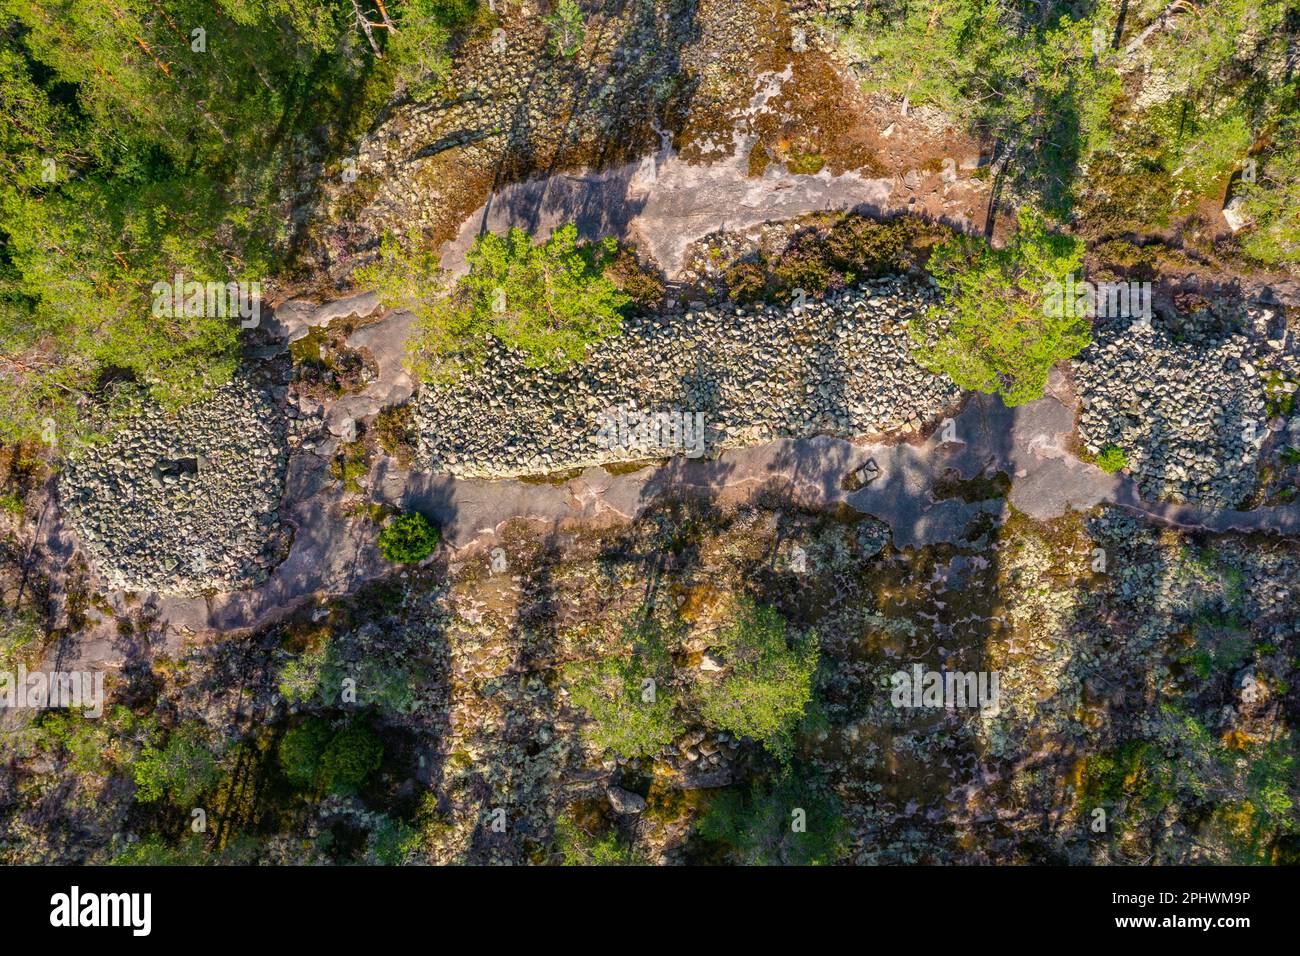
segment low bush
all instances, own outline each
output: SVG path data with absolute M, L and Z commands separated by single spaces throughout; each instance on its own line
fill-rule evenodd
M 378 539 L 378 546 L 385 559 L 398 563 L 415 563 L 424 559 L 435 550 L 440 540 L 440 532 L 425 516 L 417 512 L 395 516 L 390 523 L 381 530 Z
M 633 247 L 626 245 L 620 245 L 606 269 L 606 274 L 618 289 L 630 298 L 632 306 L 647 311 L 657 311 L 664 296 L 665 284 L 661 275 L 652 265 L 640 262 Z
M 418 437 L 414 423 L 412 406 L 408 404 L 384 408 L 376 416 L 374 425 L 375 437 L 385 452 L 397 460 L 400 465 L 407 466 L 413 461 Z
M 1128 466 L 1127 456 L 1122 449 L 1114 445 L 1107 445 L 1097 459 L 1098 466 L 1104 471 L 1111 474 L 1115 473 Z
M 731 860 L 740 865 L 829 865 L 837 861 L 844 851 L 847 829 L 835 798 L 791 773 L 767 786 L 754 785 L 748 792 L 737 787 L 724 790 L 711 802 L 696 824 L 696 834 L 704 840 L 720 845 Z
M 306 793 L 355 793 L 381 764 L 383 755 L 383 744 L 360 718 L 354 718 L 337 731 L 322 719 L 313 717 L 286 733 L 279 745 L 279 761 L 285 776 L 295 788 Z

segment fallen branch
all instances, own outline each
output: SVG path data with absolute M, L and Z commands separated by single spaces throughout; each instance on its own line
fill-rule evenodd
M 1187 10 L 1196 12 L 1196 7 L 1187 0 L 1173 0 L 1162 11 L 1152 23 L 1124 48 L 1123 55 L 1125 60 L 1131 59 L 1141 48 L 1153 33 L 1166 30 L 1170 25 L 1175 14 Z
M 382 60 L 382 54 L 378 47 L 373 34 L 373 27 L 381 25 L 371 23 L 363 13 L 357 1 L 358 0 L 351 0 L 356 21 L 361 28 L 369 43 L 376 58 Z

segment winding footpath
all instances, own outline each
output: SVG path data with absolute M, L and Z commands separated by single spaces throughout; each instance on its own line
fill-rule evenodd
M 1132 479 L 1106 473 L 1069 453 L 1078 402 L 1056 374 L 1043 399 L 1009 410 L 996 397 L 969 395 L 948 426 L 935 429 L 923 440 L 861 444 L 819 434 L 724 449 L 714 457 L 692 461 L 681 457 L 625 474 L 594 466 L 558 483 L 463 477 L 416 468 L 406 471 L 381 454 L 364 482 L 371 501 L 427 512 L 440 523 L 452 564 L 492 545 L 506 522 L 524 520 L 560 535 L 578 527 L 632 522 L 657 500 L 676 495 L 703 495 L 721 503 L 740 502 L 760 489 L 784 490 L 807 508 L 849 507 L 888 523 L 899 548 L 958 541 L 981 515 L 1003 517 L 1009 505 L 1039 520 L 1110 504 L 1183 529 L 1300 535 L 1300 504 L 1239 511 L 1144 501 Z M 350 315 L 367 321 L 348 336 L 347 345 L 371 354 L 378 375 L 359 392 L 327 402 L 318 409 L 325 438 L 303 442 L 289 452 L 277 518 L 294 535 L 286 557 L 254 588 L 202 596 L 112 591 L 58 505 L 62 492 L 52 479 L 35 538 L 51 574 L 57 616 L 66 622 L 69 570 L 78 554 L 88 559 L 92 574 L 87 586 L 109 603 L 86 609 L 86 627 L 65 637 L 56 653 L 59 665 L 116 665 L 163 648 L 175 655 L 188 637 L 257 630 L 315 599 L 346 594 L 396 570 L 376 552 L 374 525 L 329 472 L 330 461 L 356 424 L 414 395 L 415 384 L 402 368 L 403 345 L 414 317 L 401 310 L 380 315 L 376 296 L 364 293 L 323 304 L 296 300 L 280 304 L 266 322 L 274 342 L 253 358 L 272 359 L 313 328 Z M 687 243 L 732 216 L 728 225 L 753 224 L 817 209 L 883 205 L 887 184 L 853 177 L 794 177 L 781 173 L 751 181 L 738 164 L 689 168 L 668 151 L 626 169 L 582 177 L 563 175 L 513 186 L 468 220 L 448 252 L 453 265 L 479 230 L 517 224 L 537 230 L 549 222 L 578 219 L 589 209 L 588 229 L 607 230 L 611 209 L 621 209 L 622 232 L 642 241 L 671 272 L 681 264 Z M 1008 497 L 973 502 L 934 496 L 936 481 L 1006 472 L 1013 481 Z M 117 622 L 143 609 L 152 621 L 150 637 L 124 638 Z M 282 396 L 277 413 L 301 420 L 301 412 Z M 927 426 L 940 424 L 944 412 L 929 411 Z M 870 482 L 845 481 L 856 474 Z
M 1133 482 L 1080 461 L 1065 450 L 1072 431 L 1074 411 L 1058 379 L 1043 399 L 1009 410 L 995 397 L 971 396 L 948 427 L 917 443 L 859 445 L 823 435 L 726 450 L 711 460 L 676 459 L 617 476 L 595 466 L 560 484 L 459 478 L 418 470 L 404 471 L 382 456 L 368 476 L 372 500 L 427 512 L 441 524 L 453 563 L 491 545 L 506 522 L 522 519 L 559 534 L 584 526 L 632 522 L 657 500 L 676 495 L 702 495 L 722 504 L 743 501 L 759 488 L 783 490 L 802 505 L 813 509 L 844 505 L 888 523 L 899 548 L 958 541 L 981 514 L 1003 515 L 1008 504 L 1038 520 L 1050 520 L 1073 510 L 1113 504 L 1177 527 L 1218 532 L 1300 533 L 1300 504 L 1238 512 L 1142 501 Z M 395 570 L 376 553 L 373 524 L 356 513 L 340 484 L 327 475 L 331 447 L 296 451 L 290 459 L 280 517 L 295 531 L 290 552 L 264 583 L 252 589 L 203 597 L 135 595 L 155 617 L 153 647 L 161 633 L 170 652 L 177 651 L 186 637 L 260 629 L 310 600 L 346 594 Z M 133 653 L 119 634 L 115 618 L 139 606 L 122 591 L 108 595 L 113 614 L 90 609 L 87 627 L 61 648 L 60 666 L 119 665 Z M 1007 499 L 967 502 L 958 497 L 936 500 L 933 491 L 937 478 L 969 478 L 1002 471 L 1014 480 Z M 42 546 L 55 562 L 65 564 L 80 545 L 67 525 L 56 518 L 44 523 Z M 845 477 L 865 468 L 877 477 L 855 491 L 845 490 Z M 392 384 L 380 381 L 371 388 L 385 394 Z

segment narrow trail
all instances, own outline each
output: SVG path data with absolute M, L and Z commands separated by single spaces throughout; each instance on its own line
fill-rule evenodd
M 726 450 L 713 460 L 676 459 L 617 476 L 597 466 L 556 484 L 506 480 L 459 479 L 417 470 L 403 471 L 384 456 L 372 468 L 369 485 L 374 501 L 426 511 L 440 523 L 453 563 L 492 543 L 503 525 L 518 518 L 558 531 L 633 521 L 656 501 L 673 496 L 704 496 L 721 504 L 741 502 L 760 489 L 783 490 L 802 506 L 817 509 L 845 506 L 888 523 L 897 547 L 917 547 L 960 540 L 975 519 L 987 514 L 1003 518 L 1009 506 L 1042 521 L 1108 503 L 1177 527 L 1207 531 L 1300 534 L 1300 504 L 1238 512 L 1142 501 L 1129 478 L 1105 473 L 1065 451 L 1075 415 L 1072 406 L 1051 395 L 1011 410 L 995 398 L 973 395 L 947 428 L 918 443 L 857 445 L 823 435 Z M 187 636 L 262 628 L 311 599 L 348 594 L 367 582 L 394 572 L 374 547 L 374 529 L 335 482 L 318 480 L 328 462 L 313 452 L 299 450 L 291 459 L 282 516 L 296 529 L 291 552 L 265 583 L 252 590 L 201 597 L 148 595 L 157 614 L 155 630 L 172 650 Z M 92 610 L 90 625 L 65 652 L 83 664 L 117 662 L 124 657 L 114 617 Z M 1001 471 L 1013 478 L 1008 498 L 969 502 L 957 497 L 935 499 L 936 480 L 957 477 L 964 480 Z M 874 462 L 874 480 L 852 492 L 845 489 L 845 478 Z M 115 613 L 126 614 L 131 604 L 121 592 L 108 596 Z M 68 530 L 53 520 L 48 533 L 66 549 Z
M 1239 512 L 1143 501 L 1134 482 L 1082 462 L 1068 451 L 1076 410 L 1073 395 L 1054 377 L 1047 397 L 1011 410 L 995 398 L 973 395 L 954 416 L 953 426 L 917 443 L 856 444 L 821 434 L 726 450 L 712 460 L 676 459 L 617 476 L 597 466 L 559 483 L 454 478 L 450 475 L 401 470 L 384 455 L 372 466 L 366 486 L 371 501 L 424 511 L 441 523 L 452 562 L 493 540 L 505 522 L 520 519 L 558 530 L 633 521 L 656 501 L 675 495 L 703 495 L 723 503 L 740 501 L 762 488 L 783 489 L 807 508 L 849 507 L 888 523 L 899 548 L 959 540 L 977 517 L 1003 516 L 1009 506 L 1042 521 L 1109 503 L 1183 529 L 1300 535 L 1300 504 Z M 289 461 L 279 517 L 295 533 L 287 558 L 255 589 L 197 597 L 109 592 L 105 609 L 89 608 L 87 626 L 58 645 L 64 663 L 117 663 L 143 649 L 124 646 L 117 623 L 143 605 L 156 613 L 150 645 L 176 652 L 187 636 L 256 630 L 319 597 L 344 595 L 395 570 L 378 555 L 372 522 L 328 472 L 330 460 L 350 426 L 410 397 L 417 386 L 402 367 L 403 347 L 413 316 L 399 309 L 362 324 L 347 338 L 349 347 L 369 350 L 378 365 L 378 377 L 361 391 L 326 403 L 323 409 L 328 438 L 320 447 L 295 449 Z M 882 213 L 896 194 L 893 180 L 850 175 L 793 175 L 775 166 L 759 179 L 747 176 L 748 143 L 740 142 L 730 161 L 693 167 L 676 156 L 669 142 L 655 155 L 595 175 L 559 174 L 506 186 L 465 222 L 443 258 L 450 269 L 464 268 L 464 254 L 479 231 L 526 223 L 533 233 L 572 220 L 586 233 L 629 237 L 644 245 L 670 276 L 680 270 L 690 243 L 724 226 L 734 229 L 822 210 L 868 207 Z M 361 294 L 320 304 L 298 300 L 282 303 L 267 320 L 277 350 L 338 317 L 374 317 L 380 308 L 376 295 Z M 938 480 L 1006 472 L 1013 481 L 1008 498 L 971 502 L 934 495 Z M 78 547 L 74 533 L 55 513 L 42 525 L 40 542 L 58 589 Z M 861 488 L 845 479 L 872 463 L 875 477 Z

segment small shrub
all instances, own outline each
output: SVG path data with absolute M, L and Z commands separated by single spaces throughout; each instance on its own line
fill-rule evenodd
M 1266 374 L 1263 381 L 1266 403 L 1265 415 L 1269 418 L 1278 417 L 1291 418 L 1295 411 L 1297 400 L 1296 381 L 1275 370 Z
M 1103 272 L 1143 281 L 1154 281 L 1159 274 L 1158 253 L 1159 249 L 1155 246 L 1140 246 L 1125 240 L 1115 239 L 1100 243 L 1092 250 Z
M 383 744 L 363 723 L 354 722 L 335 735 L 322 753 L 319 766 L 319 782 L 323 789 L 344 793 L 357 791 L 373 771 L 377 770 L 382 761 Z
M 722 680 L 704 684 L 700 712 L 712 724 L 731 733 L 760 741 L 770 751 L 784 758 L 792 747 L 792 734 L 812 697 L 813 676 L 819 659 L 819 647 L 814 633 L 788 638 L 786 622 L 775 609 L 742 601 L 735 619 L 720 632 L 716 647 L 729 669 Z
M 830 865 L 843 854 L 847 832 L 837 800 L 791 774 L 766 787 L 755 785 L 747 792 L 736 788 L 725 789 L 709 805 L 696 823 L 696 832 L 701 838 L 724 846 L 729 856 L 739 865 Z
M 1297 777 L 1294 756 L 1284 742 L 1273 742 L 1255 748 L 1249 763 L 1246 786 L 1250 801 L 1262 817 L 1265 826 L 1285 832 L 1296 832 L 1298 825 L 1291 811 L 1296 803 L 1292 795 L 1295 791 Z
M 361 493 L 360 479 L 368 474 L 369 468 L 367 449 L 364 442 L 359 440 L 340 446 L 336 455 L 330 462 L 330 474 L 336 480 L 342 482 L 348 492 Z
M 1129 741 L 1117 747 L 1086 757 L 1082 771 L 1082 793 L 1085 807 L 1112 806 L 1128 800 L 1144 803 L 1171 797 L 1166 790 L 1166 769 L 1157 751 L 1146 741 Z
M 424 559 L 435 550 L 440 540 L 440 531 L 424 516 L 417 512 L 396 516 L 379 534 L 378 546 L 385 559 L 398 563 L 415 563 Z
M 99 720 L 73 710 L 47 710 L 40 716 L 35 735 L 37 748 L 66 756 L 69 768 L 74 774 L 103 776 L 113 772 L 129 773 L 143 746 L 152 744 L 159 732 L 156 719 L 151 715 L 139 719 L 125 706 L 117 705 L 108 709 Z
M 411 5 L 417 8 L 427 8 L 440 24 L 450 29 L 462 29 L 471 25 L 482 16 L 484 6 L 489 6 L 478 0 L 425 0 Z
M 824 157 L 816 153 L 793 153 L 788 158 L 786 164 L 789 173 L 797 175 L 814 175 L 821 171 L 825 164 Z
M 606 274 L 618 289 L 629 297 L 632 305 L 644 310 L 654 311 L 658 308 L 664 296 L 665 286 L 662 276 L 656 269 L 639 261 L 634 248 L 627 245 L 620 245 L 606 270 Z
M 855 213 L 839 218 L 831 227 L 809 227 L 794 234 L 770 266 L 770 279 L 766 262 L 737 263 L 728 270 L 727 281 L 730 296 L 738 301 L 761 299 L 775 288 L 778 299 L 786 299 L 792 290 L 800 288 L 810 295 L 821 295 L 868 278 L 902 272 L 927 261 L 931 247 L 950 234 L 944 228 L 903 218 L 880 222 Z
M 757 261 L 739 261 L 728 268 L 724 276 L 729 297 L 737 303 L 746 304 L 762 300 L 767 294 L 767 274 L 764 265 Z
M 1232 615 L 1220 615 L 1204 612 L 1191 622 L 1196 644 L 1179 659 L 1189 666 L 1202 680 L 1217 675 L 1229 676 L 1249 661 L 1253 653 L 1253 645 L 1248 628 Z M 1236 603 L 1230 593 L 1241 584 L 1234 585 L 1231 580 L 1224 580 L 1224 601 L 1229 604 Z
M 575 821 L 565 817 L 556 820 L 554 849 L 561 855 L 561 866 L 620 866 L 639 865 L 645 862 L 634 849 L 619 842 L 617 832 L 612 829 L 599 836 L 590 833 Z
M 792 238 L 773 266 L 773 275 L 781 290 L 788 295 L 793 289 L 803 289 L 808 295 L 819 295 L 845 285 L 845 276 L 827 260 L 823 239 L 817 231 L 810 229 L 797 234 Z
M 826 239 L 827 254 L 840 269 L 859 277 L 874 276 L 899 271 L 903 265 L 903 254 L 907 244 L 907 227 L 902 220 L 883 223 L 852 215 L 835 224 Z
M 1135 231 L 1158 231 L 1168 225 L 1175 194 L 1175 183 L 1157 159 L 1147 158 L 1128 163 L 1116 155 L 1107 153 L 1097 157 L 1091 165 L 1088 187 L 1082 199 L 1080 220 L 1092 236 L 1120 236 Z
M 175 846 L 169 846 L 160 836 L 150 835 L 136 842 L 128 843 L 107 862 L 111 866 L 201 866 L 213 863 L 213 856 L 205 845 L 203 836 L 191 833 Z
M 1128 466 L 1129 462 L 1124 451 L 1113 444 L 1105 447 L 1097 459 L 1098 466 L 1108 474 L 1113 474 Z
M 279 673 L 278 689 L 289 703 L 304 703 L 316 697 L 320 692 L 321 679 L 328 655 L 328 645 L 323 643 L 319 647 L 307 649 L 301 656 L 287 661 L 282 667 Z
M 279 743 L 278 754 L 281 767 L 287 779 L 299 790 L 310 790 L 316 787 L 320 773 L 321 758 L 332 737 L 332 733 L 326 721 L 312 717 L 302 724 L 287 731 Z
M 627 627 L 625 634 L 632 646 L 628 655 L 575 666 L 570 672 L 572 701 L 587 712 L 593 720 L 586 732 L 594 744 L 623 756 L 634 757 L 656 753 L 682 732 L 683 728 L 675 716 L 675 701 L 667 685 L 671 672 L 671 661 L 657 626 L 650 622 Z
M 46 636 L 43 629 L 32 612 L 20 613 L 8 611 L 0 611 L 0 670 L 12 671 L 17 669 L 18 662 L 33 668 L 37 664 Z
M 418 860 L 422 845 L 421 835 L 414 827 L 402 820 L 381 816 L 368 838 L 366 863 L 372 865 L 397 866 Z
M 407 404 L 382 409 L 376 416 L 374 426 L 376 438 L 382 449 L 404 467 L 408 466 L 413 460 L 418 437 L 414 423 L 412 407 Z

